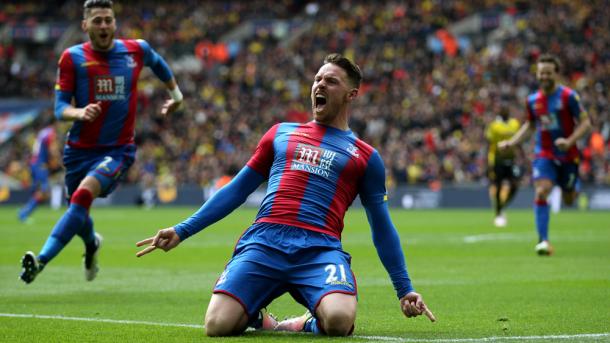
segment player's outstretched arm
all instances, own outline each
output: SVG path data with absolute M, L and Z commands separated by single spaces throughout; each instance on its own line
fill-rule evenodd
M 425 313 L 432 321 L 436 320 L 423 301 L 422 296 L 415 292 L 408 274 L 405 259 L 398 234 L 389 214 L 385 185 L 385 170 L 380 155 L 376 151 L 371 157 L 362 183 L 360 195 L 371 228 L 373 241 L 379 257 L 389 275 L 400 301 L 402 311 L 408 317 L 418 316 Z
M 205 202 L 201 208 L 190 217 L 182 222 L 174 226 L 175 233 L 183 240 L 195 234 L 226 216 L 245 202 L 248 196 L 257 189 L 266 178 L 246 165 L 230 182 L 215 193 L 210 199 Z
M 165 229 L 159 230 L 155 236 L 145 239 L 136 243 L 136 247 L 141 247 L 147 245 L 147 247 L 137 253 L 136 256 L 139 257 L 143 256 L 153 251 L 158 248 L 163 250 L 166 252 L 176 247 L 181 241 L 180 237 L 176 233 L 174 227 L 170 227 Z
M 402 311 L 406 317 L 415 317 L 424 314 L 433 322 L 437 321 L 435 317 L 427 307 L 422 296 L 414 291 L 407 271 L 399 236 L 391 220 L 387 209 L 387 205 L 385 204 L 367 204 L 365 207 L 373 235 L 373 241 L 379 257 L 387 271 L 398 295 Z

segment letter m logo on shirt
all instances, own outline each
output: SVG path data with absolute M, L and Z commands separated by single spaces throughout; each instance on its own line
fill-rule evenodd
M 312 166 L 304 170 L 309 170 L 314 172 L 322 170 L 327 171 L 331 169 L 334 160 L 337 154 L 336 152 L 307 144 L 299 143 L 295 151 L 294 161 L 298 164 Z
M 320 166 L 320 159 L 323 153 L 323 149 L 313 146 L 300 143 L 295 151 L 295 160 L 299 162 L 314 166 Z
M 124 76 L 100 75 L 101 76 L 96 76 L 94 80 L 95 100 L 121 100 L 125 99 L 125 80 Z
M 114 78 L 111 76 L 98 76 L 95 80 L 95 93 L 98 94 L 110 94 L 114 93 Z

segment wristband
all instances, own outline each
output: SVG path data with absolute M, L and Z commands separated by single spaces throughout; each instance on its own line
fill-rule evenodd
M 169 93 L 172 99 L 176 102 L 181 102 L 183 99 L 183 95 L 180 90 L 178 86 L 176 85 L 173 90 L 169 90 Z

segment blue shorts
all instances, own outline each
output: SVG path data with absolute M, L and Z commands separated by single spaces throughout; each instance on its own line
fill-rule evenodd
M 32 192 L 40 191 L 46 193 L 49 189 L 49 172 L 46 166 L 38 164 L 34 164 L 30 166 L 32 181 L 32 186 L 31 188 Z
M 252 225 L 241 238 L 231 259 L 215 285 L 214 292 L 226 294 L 240 302 L 251 320 L 256 319 L 258 311 L 280 296 L 287 292 L 298 302 L 314 313 L 321 299 L 329 293 L 340 293 L 357 295 L 357 287 L 355 277 L 351 269 L 351 256 L 340 248 L 339 240 L 331 236 L 292 226 L 278 224 L 260 223 Z
M 533 178 L 534 180 L 543 179 L 549 179 L 555 184 L 561 187 L 562 191 L 569 192 L 579 189 L 580 184 L 578 174 L 578 164 L 576 163 L 563 162 L 547 159 L 537 158 L 532 162 Z
M 68 198 L 70 197 L 77 188 L 83 179 L 87 176 L 93 176 L 101 183 L 101 192 L 100 197 L 105 197 L 113 191 L 134 161 L 136 148 L 134 144 L 119 147 L 91 149 L 78 149 L 65 146 L 63 161 L 66 171 L 65 180 Z

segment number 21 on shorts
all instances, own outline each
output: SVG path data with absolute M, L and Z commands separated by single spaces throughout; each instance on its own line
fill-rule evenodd
M 327 283 L 327 284 L 339 281 L 342 282 L 346 282 L 347 280 L 344 264 L 333 265 L 335 264 L 329 264 L 324 268 L 325 270 L 328 274 L 328 276 L 325 283 Z M 339 270 L 339 275 L 337 275 L 337 270 Z

